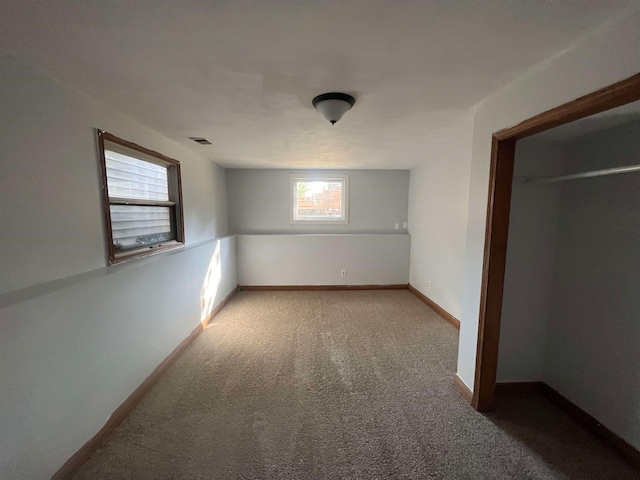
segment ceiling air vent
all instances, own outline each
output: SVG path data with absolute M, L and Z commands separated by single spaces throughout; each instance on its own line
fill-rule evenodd
M 192 140 L 202 145 L 211 145 L 213 144 L 206 139 L 207 138 L 199 137 L 188 137 Z

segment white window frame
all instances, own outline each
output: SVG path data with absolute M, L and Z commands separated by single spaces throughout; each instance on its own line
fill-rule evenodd
M 330 175 L 303 173 L 290 174 L 290 224 L 323 225 L 329 224 L 332 225 L 349 223 L 349 175 L 345 174 L 334 175 Z M 310 181 L 325 181 L 338 183 L 342 184 L 341 208 L 342 216 L 339 218 L 323 218 L 319 217 L 307 219 L 297 217 L 297 183 L 299 180 Z

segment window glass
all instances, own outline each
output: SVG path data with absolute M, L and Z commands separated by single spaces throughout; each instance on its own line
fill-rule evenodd
M 330 177 L 324 177 L 308 175 L 303 176 L 291 175 L 292 198 L 291 207 L 291 223 L 347 223 L 348 219 L 347 211 L 348 201 L 348 176 Z
M 109 192 L 110 197 L 156 200 L 169 201 L 167 173 L 167 167 L 157 165 L 109 150 L 105 150 L 105 158 Z
M 175 236 L 172 230 L 171 219 L 171 207 L 157 206 L 117 205 L 110 205 L 113 243 L 117 252 L 148 245 L 175 240 Z

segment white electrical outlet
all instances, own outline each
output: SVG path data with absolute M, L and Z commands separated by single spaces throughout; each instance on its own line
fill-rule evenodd
M 345 277 L 346 275 L 346 270 L 342 269 L 340 273 L 341 277 Z
M 431 289 L 432 283 L 432 281 L 428 281 L 427 286 L 428 289 Z
M 396 230 L 400 228 L 399 225 L 399 223 L 395 223 L 395 228 Z

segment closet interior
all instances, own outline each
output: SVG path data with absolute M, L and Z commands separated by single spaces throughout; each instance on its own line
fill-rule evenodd
M 636 102 L 517 141 L 510 217 L 497 378 L 498 382 L 542 381 L 592 416 L 635 448 L 640 450 L 640 102 Z

